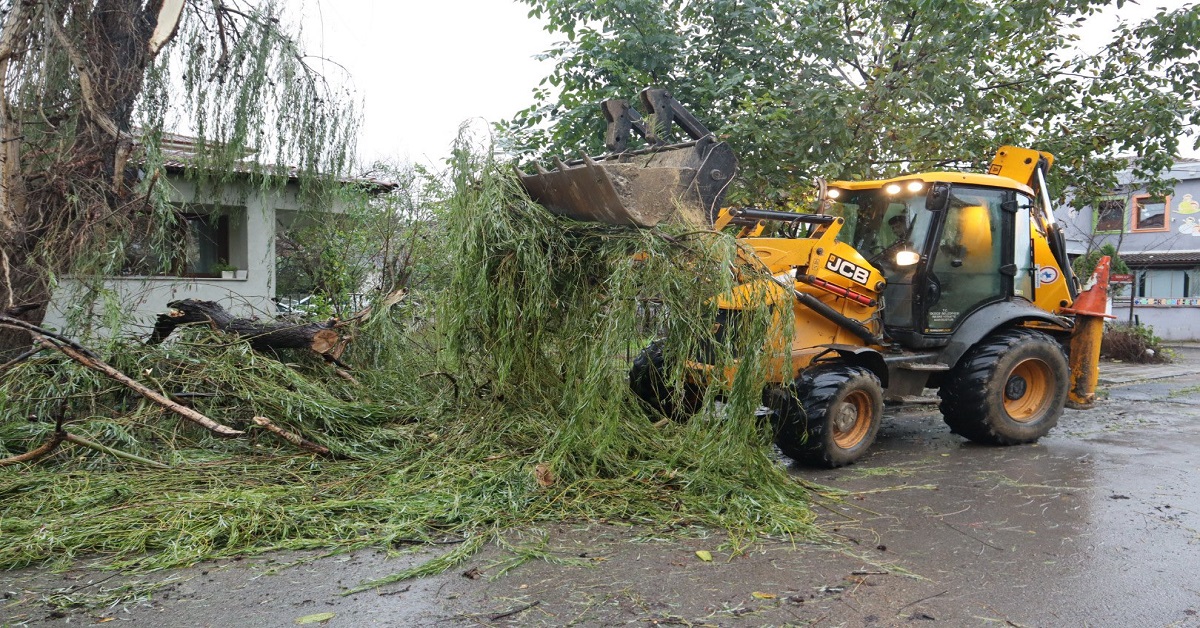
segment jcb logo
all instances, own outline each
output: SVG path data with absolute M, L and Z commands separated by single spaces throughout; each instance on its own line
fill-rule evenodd
M 826 264 L 826 269 L 850 279 L 862 285 L 866 286 L 869 278 L 869 271 L 865 268 L 859 266 L 851 262 L 831 254 Z

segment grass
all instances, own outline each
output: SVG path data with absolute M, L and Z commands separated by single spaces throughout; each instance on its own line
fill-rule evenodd
M 190 330 L 176 343 L 151 347 L 123 341 L 106 347 L 113 365 L 166 393 L 184 393 L 197 410 L 241 430 L 258 414 L 333 449 L 337 461 L 304 455 L 258 431 L 236 440 L 218 440 L 57 356 L 44 354 L 9 371 L 0 386 L 0 454 L 18 454 L 39 444 L 62 416 L 71 430 L 109 446 L 170 464 L 170 470 L 149 469 L 88 450 L 64 449 L 34 465 L 0 470 L 0 567 L 65 566 L 89 556 L 105 567 L 138 571 L 192 564 L 200 560 L 284 550 L 398 549 L 452 537 L 463 543 L 429 562 L 353 590 L 446 570 L 507 530 L 560 521 L 620 520 L 668 529 L 698 525 L 724 530 L 734 551 L 763 535 L 817 536 L 807 487 L 791 479 L 770 454 L 770 438 L 754 415 L 770 350 L 763 343 L 775 323 L 766 304 L 741 316 L 733 333 L 713 336 L 714 298 L 757 271 L 739 262 L 735 242 L 719 234 L 625 228 L 568 222 L 527 201 L 505 169 L 480 154 L 460 150 L 453 172 L 455 191 L 441 210 L 439 225 L 450 236 L 444 253 L 449 289 L 417 299 L 423 307 L 371 320 L 343 359 L 357 368 L 358 387 L 331 375 L 327 366 L 306 355 L 267 356 L 204 330 Z M 718 365 L 740 364 L 734 379 L 707 387 L 704 407 L 689 422 L 654 422 L 627 387 L 627 365 L 648 336 L 664 339 L 674 390 L 682 390 L 684 357 L 707 349 Z M 546 559 L 545 549 L 535 544 L 517 550 L 520 560 Z

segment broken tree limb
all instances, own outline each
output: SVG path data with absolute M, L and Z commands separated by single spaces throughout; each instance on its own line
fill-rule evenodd
M 49 338 L 38 336 L 37 341 L 43 345 L 60 351 L 80 364 L 105 375 L 131 389 L 143 397 L 201 426 L 222 437 L 235 437 L 245 433 L 219 423 L 193 409 L 180 404 L 134 380 L 117 369 L 98 359 L 84 354 L 71 346 L 57 343 Z
M 78 445 L 119 458 L 162 469 L 170 469 L 168 465 L 126 452 L 114 449 L 68 432 L 58 430 L 45 442 L 37 448 L 26 453 L 0 460 L 0 467 L 36 461 L 56 450 L 63 442 L 67 442 Z
M 27 304 L 16 305 L 6 308 L 2 313 L 6 316 L 17 317 L 34 310 L 44 305 L 39 303 L 25 303 Z
M 262 416 L 256 416 L 251 419 L 255 424 L 267 430 L 286 441 L 296 446 L 311 452 L 324 456 L 328 456 L 332 454 L 328 448 L 308 440 L 275 424 L 267 418 Z
M 67 434 L 62 431 L 56 431 L 48 440 L 38 447 L 25 453 L 7 458 L 0 459 L 0 467 L 4 467 L 27 462 L 33 462 L 53 452 L 63 442 L 67 439 Z
M 72 339 L 35 325 L 26 321 L 15 318 L 6 314 L 0 314 L 0 327 L 6 327 L 25 330 L 34 335 L 35 341 L 39 336 L 55 340 L 54 341 L 59 344 L 69 346 L 87 357 L 94 359 L 98 359 L 97 355 Z
M 160 344 L 180 325 L 198 323 L 207 323 L 216 331 L 233 334 L 243 338 L 256 350 L 277 349 L 309 349 L 319 354 L 328 354 L 339 343 L 340 335 L 336 330 L 337 319 L 317 323 L 295 324 L 272 322 L 263 322 L 242 318 L 236 318 L 215 302 L 190 299 L 169 302 L 170 312 L 158 316 L 153 332 L 146 344 Z
M 2 372 L 42 351 L 45 348 L 41 346 L 35 346 L 27 351 L 0 365 L 0 372 Z
M 377 309 L 385 312 L 405 298 L 408 292 L 406 288 L 399 288 L 383 296 L 376 304 L 368 305 L 343 321 L 336 323 L 338 327 L 354 324 L 358 324 L 365 323 Z

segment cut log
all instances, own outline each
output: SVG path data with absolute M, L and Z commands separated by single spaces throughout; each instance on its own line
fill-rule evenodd
M 146 344 L 158 344 L 167 338 L 178 326 L 186 324 L 207 323 L 216 331 L 237 335 L 247 341 L 254 350 L 281 349 L 309 349 L 323 355 L 330 353 L 338 344 L 341 338 L 336 328 L 338 324 L 337 318 L 322 322 L 299 324 L 272 322 L 264 322 L 243 318 L 236 318 L 215 302 L 187 299 L 169 302 L 170 312 L 159 315 L 153 332 Z

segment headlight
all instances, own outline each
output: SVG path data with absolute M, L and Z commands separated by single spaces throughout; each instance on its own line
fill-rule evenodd
M 916 264 L 920 259 L 920 254 L 914 251 L 902 250 L 897 252 L 895 258 L 895 265 L 903 267 L 910 266 Z

